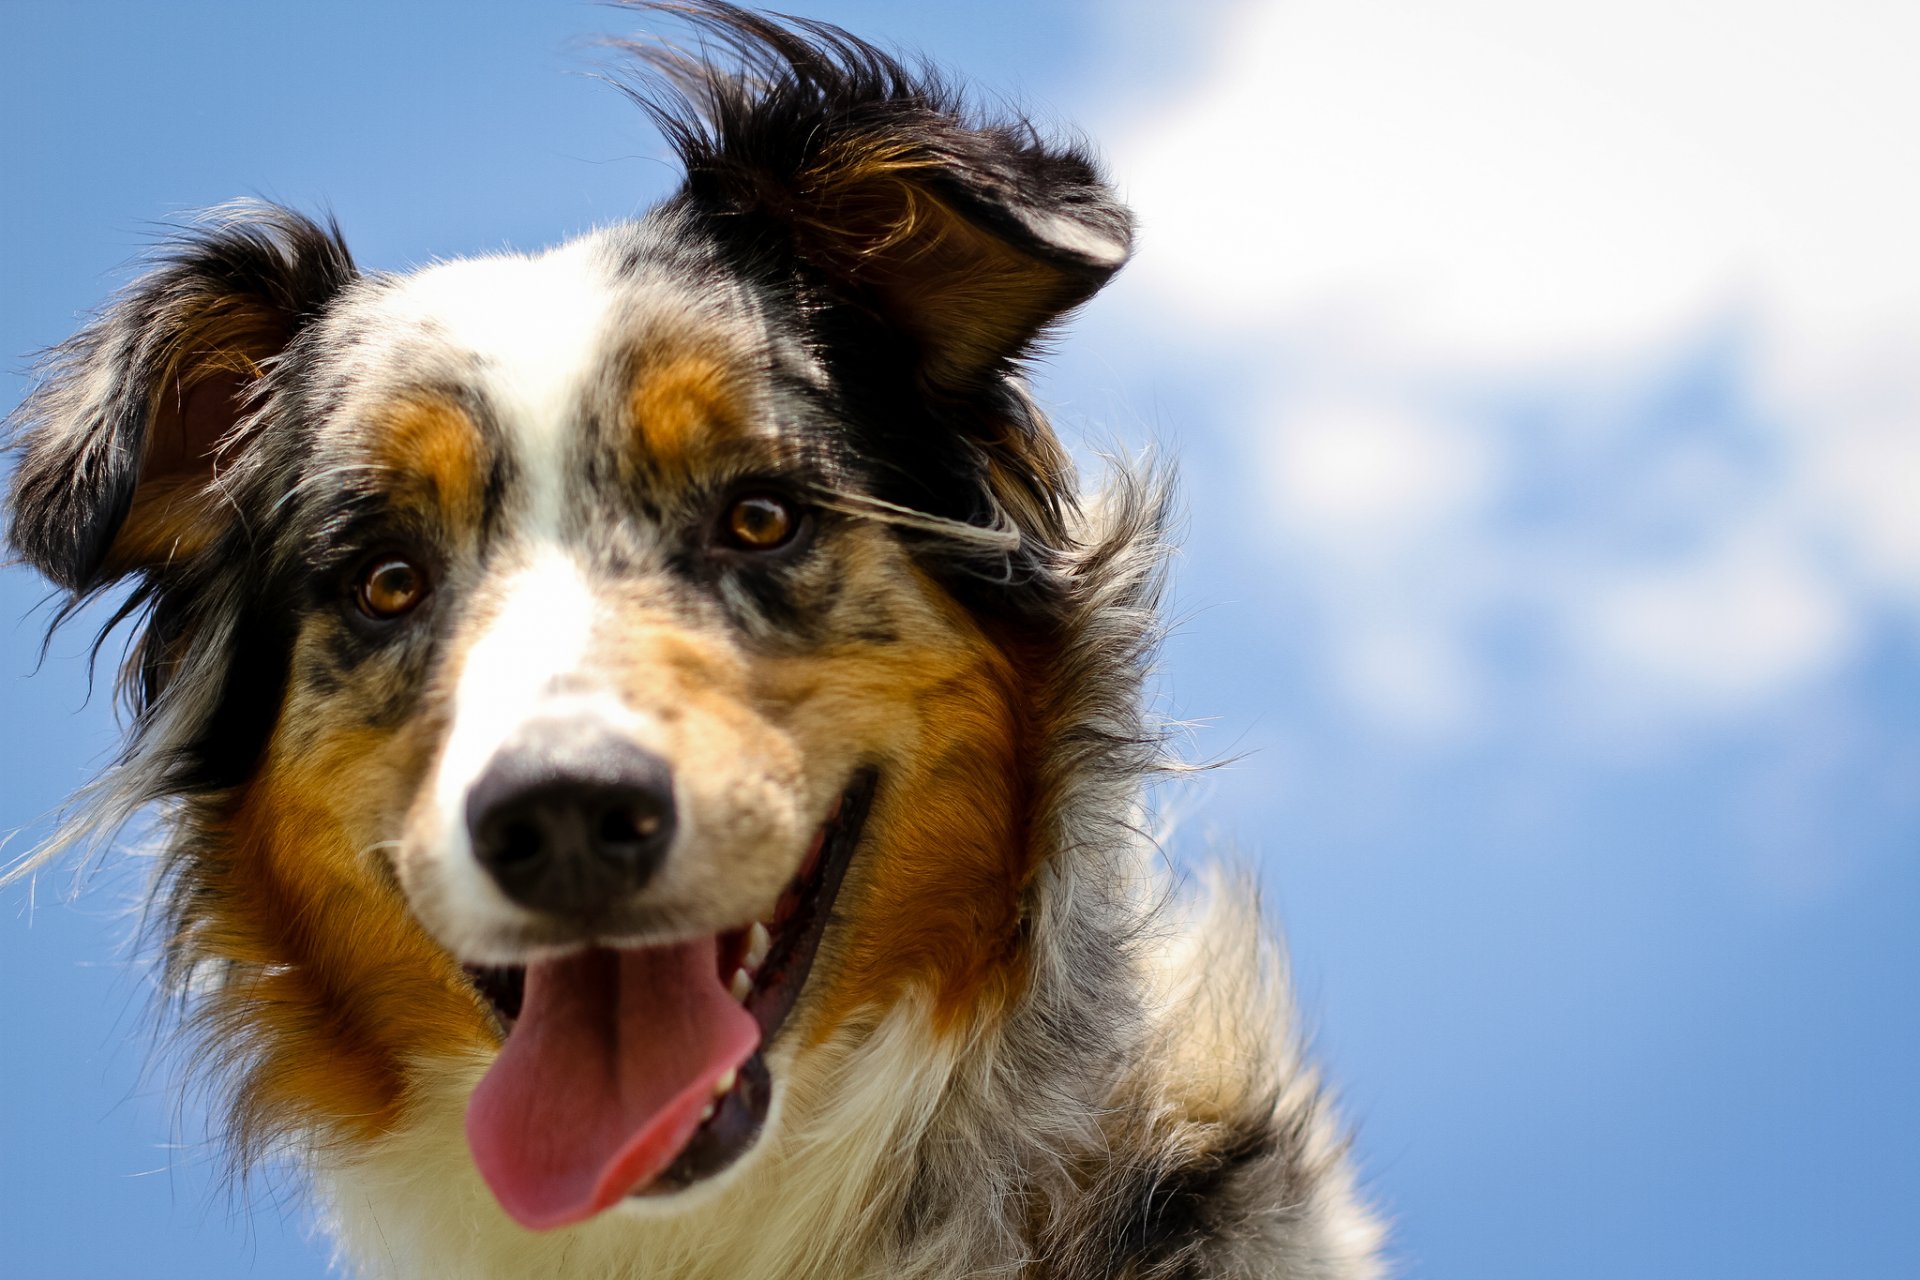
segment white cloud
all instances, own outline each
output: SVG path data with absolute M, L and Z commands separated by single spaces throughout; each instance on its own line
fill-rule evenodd
M 1282 408 L 1261 417 L 1269 426 L 1266 449 L 1274 515 L 1297 536 L 1324 543 L 1333 554 L 1388 550 L 1457 522 L 1483 504 L 1491 490 L 1492 448 L 1484 436 L 1463 430 L 1448 431 L 1444 423 L 1408 412 L 1404 407 L 1330 395 L 1315 404 Z
M 1828 354 L 1825 368 L 1809 368 L 1784 358 L 1775 372 L 1770 403 L 1779 405 L 1788 431 L 1795 515 L 1865 586 L 1899 602 L 1920 617 L 1920 316 L 1909 329 L 1890 327 L 1879 342 Z
M 1581 7 L 1512 0 L 1295 0 L 1232 9 L 1201 72 L 1172 94 L 1132 91 L 1109 138 L 1114 166 L 1143 221 L 1143 253 L 1122 294 L 1161 341 L 1175 327 L 1215 364 L 1225 362 L 1222 420 L 1238 425 L 1293 574 L 1319 593 L 1328 667 L 1361 710 L 1417 734 L 1470 725 L 1490 685 L 1472 655 L 1487 618 L 1529 609 L 1557 639 L 1560 684 L 1603 718 L 1738 714 L 1835 669 L 1855 653 L 1869 613 L 1895 601 L 1920 616 L 1920 185 L 1910 133 L 1920 114 L 1920 6 L 1851 0 L 1814 10 L 1777 3 L 1635 0 Z M 1682 350 L 1744 325 L 1740 433 L 1692 432 L 1634 403 Z M 1519 530 L 1509 520 L 1533 459 L 1584 433 L 1648 441 L 1611 475 L 1556 477 L 1568 516 L 1549 531 Z M 1541 389 L 1583 409 L 1520 431 L 1497 427 L 1484 406 Z M 1653 554 L 1635 538 L 1642 524 L 1679 530 Z
M 1713 707 L 1742 704 L 1817 673 L 1846 657 L 1860 629 L 1848 601 L 1830 577 L 1808 562 L 1801 547 L 1763 532 L 1719 538 L 1705 551 L 1653 569 L 1602 571 L 1565 600 L 1568 617 L 1599 672 L 1652 690 L 1669 700 Z
M 1845 334 L 1920 306 L 1913 227 L 1920 226 L 1920 167 L 1913 163 L 1912 121 L 1920 118 L 1920 6 L 1855 0 L 1822 6 L 1695 0 L 1619 0 L 1603 6 L 1550 5 L 1526 0 L 1297 0 L 1245 6 L 1224 21 L 1216 59 L 1174 105 L 1124 131 L 1112 151 L 1145 227 L 1142 273 L 1201 323 L 1289 322 L 1363 312 L 1392 339 L 1471 360 L 1561 355 L 1571 346 L 1636 345 L 1732 300 L 1751 300 L 1813 329 Z

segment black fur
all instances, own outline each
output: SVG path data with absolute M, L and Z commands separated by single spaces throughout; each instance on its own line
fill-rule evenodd
M 9 496 L 8 540 L 17 554 L 70 592 L 55 626 L 89 598 L 131 574 L 135 582 L 112 621 L 146 614 L 121 685 L 140 730 L 184 663 L 188 649 L 217 617 L 229 636 L 225 653 L 197 654 L 220 689 L 201 715 L 198 732 L 174 738 L 153 799 L 232 786 L 249 774 L 270 729 L 284 689 L 296 591 L 261 572 L 269 558 L 244 520 L 211 534 L 205 553 L 109 564 L 110 551 L 154 457 L 156 423 L 182 415 L 197 386 L 210 386 L 220 400 L 203 409 L 200 430 L 227 437 L 258 404 L 258 384 L 247 385 L 219 365 L 230 354 L 204 348 L 195 337 L 209 313 L 226 307 L 250 314 L 248 359 L 271 367 L 358 273 L 337 227 L 277 206 L 245 203 L 217 211 L 164 246 L 153 266 L 73 338 L 50 353 L 39 382 L 11 422 L 17 460 Z M 172 459 L 211 476 L 211 457 Z M 189 454 L 214 441 L 187 442 Z

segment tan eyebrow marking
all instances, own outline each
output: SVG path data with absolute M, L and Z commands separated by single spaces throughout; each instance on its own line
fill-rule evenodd
M 697 457 L 718 442 L 738 440 L 745 432 L 746 408 L 733 364 L 714 353 L 693 347 L 655 354 L 638 362 L 629 393 L 629 409 L 638 463 L 659 474 L 684 475 Z
M 401 494 L 437 507 L 444 518 L 456 528 L 478 528 L 483 516 L 485 479 L 485 451 L 479 429 L 465 409 L 444 396 L 428 395 L 397 400 L 382 416 L 376 444 L 376 462 L 397 477 L 404 477 Z

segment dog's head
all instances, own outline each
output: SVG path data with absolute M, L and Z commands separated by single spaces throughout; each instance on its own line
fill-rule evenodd
M 792 31 L 714 3 L 694 19 L 734 56 L 731 71 L 653 51 L 654 111 L 687 164 L 684 188 L 645 217 L 540 254 L 447 262 L 402 277 L 359 273 L 337 232 L 275 207 L 232 207 L 191 233 L 63 349 L 22 413 L 11 541 L 77 600 L 122 583 L 146 618 L 128 668 L 137 712 L 119 798 L 174 806 L 169 945 L 182 968 L 213 967 L 209 1027 L 240 1071 L 242 1124 L 353 1140 L 391 1131 L 424 1064 L 499 1050 L 467 1113 L 474 1156 L 508 1210 L 530 1226 L 576 1222 L 639 1189 L 670 1192 L 719 1172 L 753 1147 L 794 1057 L 913 993 L 942 1025 L 960 1025 L 1014 985 L 1036 780 L 1021 759 L 1039 728 L 1070 494 L 1065 456 L 1018 386 L 1017 364 L 1052 322 L 1090 296 L 1127 257 L 1129 221 L 1087 161 L 1020 126 L 971 123 L 942 86 L 825 27 Z

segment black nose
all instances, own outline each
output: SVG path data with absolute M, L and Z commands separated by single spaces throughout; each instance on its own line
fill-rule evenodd
M 610 732 L 574 722 L 537 721 L 525 727 L 497 752 L 468 794 L 465 814 L 475 857 L 510 898 L 528 907 L 560 915 L 593 917 L 645 885 L 661 863 L 673 836 L 675 817 L 670 769 L 661 758 Z

